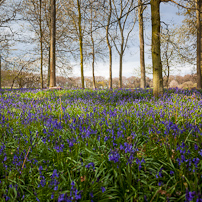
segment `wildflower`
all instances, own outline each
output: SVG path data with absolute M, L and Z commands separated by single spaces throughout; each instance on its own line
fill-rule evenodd
M 94 163 L 92 162 L 87 165 L 85 167 L 89 169 L 91 167 L 92 167 L 94 171 L 94 168 L 95 170 Z
M 52 178 L 59 177 L 58 173 L 57 175 L 57 170 L 55 168 L 52 175 Z
M 51 198 L 52 200 L 54 197 L 54 193 L 52 193 Z
M 58 198 L 58 202 L 61 202 L 65 200 L 65 194 L 60 194 Z
M 198 145 L 196 143 L 194 146 L 195 151 L 196 150 L 198 150 Z
M 115 163 L 119 162 L 120 156 L 118 152 L 114 151 L 113 151 L 109 154 L 108 158 L 109 156 L 109 161 L 114 161 L 114 163 Z
M 174 173 L 175 172 L 171 170 L 170 173 L 170 175 L 173 175 Z
M 195 194 L 195 191 L 191 192 L 192 191 L 189 192 L 187 188 L 186 192 L 186 196 L 185 194 L 186 200 L 186 202 L 189 202 L 193 200 L 195 196 L 196 192 Z
M 77 192 L 79 191 L 76 189 L 74 195 L 75 193 L 75 198 L 76 200 L 81 199 L 81 194 Z
M 102 192 L 104 193 L 106 191 L 105 187 L 101 187 Z
M 46 184 L 45 177 L 43 175 L 42 178 L 40 182 L 40 183 L 43 188 Z
M 161 182 L 160 180 L 158 183 L 158 186 L 162 186 L 163 184 L 162 180 Z

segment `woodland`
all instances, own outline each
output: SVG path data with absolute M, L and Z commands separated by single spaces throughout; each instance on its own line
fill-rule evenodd
M 202 88 L 201 72 L 202 0 L 0 0 L 0 89 L 0 201 L 12 202 L 17 201 L 28 202 L 32 201 L 49 202 L 154 202 L 202 202 Z M 128 77 L 123 76 L 126 69 L 124 58 L 134 39 L 134 28 L 138 26 L 139 54 L 139 69 Z M 160 9 L 164 3 L 166 7 L 172 4 L 178 8 L 178 15 L 184 19 L 180 24 L 172 25 L 162 21 Z M 96 74 L 97 64 L 103 60 L 107 63 L 108 70 L 105 77 Z M 185 75 L 177 75 L 178 64 L 186 66 L 190 65 L 190 73 Z M 118 58 L 118 77 L 113 77 L 114 53 Z M 149 46 L 145 37 L 147 21 L 152 28 Z M 146 65 L 146 49 L 150 52 L 152 64 Z M 76 68 L 76 61 L 79 65 L 79 74 L 71 77 L 71 72 Z M 92 76 L 85 76 L 87 63 L 91 67 Z

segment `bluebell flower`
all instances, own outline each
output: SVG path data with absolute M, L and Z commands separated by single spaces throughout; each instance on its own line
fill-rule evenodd
M 46 181 L 44 175 L 40 182 L 40 184 L 43 188 L 46 184 Z
M 93 197 L 93 192 L 90 192 L 90 197 L 93 198 L 94 196 Z
M 195 151 L 196 150 L 198 150 L 198 145 L 196 143 L 194 146 Z
M 189 202 L 193 200 L 195 196 L 195 194 L 196 194 L 194 190 L 193 192 L 191 191 L 189 192 L 187 188 L 185 198 L 186 198 L 186 202 Z
M 102 192 L 104 193 L 106 191 L 105 187 L 101 187 Z
M 94 168 L 92 169 L 95 170 L 94 163 L 92 162 L 88 164 L 85 166 L 85 167 L 89 169 L 90 167 Z
M 58 202 L 61 202 L 65 200 L 65 194 L 60 194 L 58 198 Z
M 114 163 L 115 163 L 119 162 L 120 156 L 118 152 L 116 151 L 111 151 L 111 152 L 108 157 L 109 159 L 109 161 L 114 161 Z
M 59 177 L 59 176 L 56 169 L 53 170 L 52 178 Z
M 158 183 L 158 186 L 162 186 L 163 184 L 162 180 L 161 182 L 160 180 Z
M 54 193 L 52 193 L 51 198 L 52 200 L 54 197 Z

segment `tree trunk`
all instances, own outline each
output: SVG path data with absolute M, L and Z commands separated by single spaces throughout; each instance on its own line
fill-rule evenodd
M 56 86 L 56 81 L 55 66 L 56 62 L 55 57 L 55 51 L 56 35 L 56 0 L 51 0 L 51 24 L 50 41 L 50 87 L 52 87 Z
M 169 61 L 167 53 L 166 54 L 166 58 L 167 72 L 167 77 L 166 84 L 168 90 L 168 84 L 170 73 L 170 68 Z
M 142 0 L 138 0 L 138 7 L 139 5 L 138 9 L 139 25 L 139 33 L 140 49 L 140 65 L 141 73 L 140 88 L 145 88 L 146 86 L 145 71 L 145 67 L 144 50 L 144 36 L 143 19 L 143 9 Z
M 122 63 L 123 59 L 123 55 L 122 52 L 119 56 L 120 61 L 119 62 L 119 87 L 121 90 L 122 86 Z
M 50 85 L 50 45 L 49 47 L 49 53 L 48 66 L 48 88 Z
M 151 10 L 152 28 L 152 56 L 153 74 L 153 93 L 155 97 L 159 97 L 159 96 L 163 95 L 163 89 L 162 70 L 161 58 L 160 49 L 160 0 L 151 0 Z
M 1 83 L 1 54 L 0 57 L 0 90 L 2 88 Z
M 202 33 L 201 28 L 202 28 L 201 21 L 201 15 L 200 13 L 202 9 L 201 4 L 201 0 L 196 0 L 196 6 L 197 10 L 196 10 L 197 26 L 197 88 L 200 89 L 202 88 L 202 77 L 201 79 L 202 71 L 201 73 L 202 69 L 201 67 L 202 63 L 201 56 L 202 52 L 201 47 L 202 39 L 201 41 L 202 35 L 201 37 Z
M 122 38 L 121 41 L 121 48 L 119 56 L 120 58 L 119 64 L 120 62 L 119 67 L 119 88 L 122 88 L 122 67 L 123 61 L 124 47 L 124 39 L 123 30 L 121 30 L 121 38 Z M 121 29 L 121 25 L 120 28 Z
M 78 18 L 79 34 L 79 38 L 80 50 L 80 59 L 81 75 L 81 82 L 83 90 L 85 88 L 84 85 L 84 76 L 83 61 L 83 38 L 82 34 L 81 19 L 81 13 L 80 6 L 80 2 L 81 1 L 77 0 L 78 14 L 79 15 Z
M 39 18 L 40 22 L 40 41 L 41 55 L 41 87 L 43 90 L 43 40 L 42 36 L 43 38 L 42 27 L 42 11 L 41 13 L 42 9 L 42 0 L 40 0 L 40 17 L 39 15 L 40 19 Z
M 95 50 L 94 45 L 95 47 L 93 36 L 93 10 L 91 6 L 91 24 L 90 22 L 91 30 L 91 35 L 90 33 L 91 37 L 92 49 L 92 69 L 93 83 L 93 89 L 96 89 L 95 76 L 94 66 L 95 62 Z M 92 6 L 92 1 L 91 4 Z
M 106 39 L 109 51 L 109 89 L 112 89 L 112 50 L 109 40 L 109 27 L 111 19 L 112 7 L 111 0 L 109 0 L 110 9 L 108 17 L 108 20 L 106 28 Z

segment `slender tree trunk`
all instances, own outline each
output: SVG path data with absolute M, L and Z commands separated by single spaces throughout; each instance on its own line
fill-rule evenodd
M 50 85 L 50 45 L 49 43 L 48 54 L 48 76 L 47 80 L 48 78 L 47 83 L 48 88 Z M 50 40 L 51 26 L 51 5 L 49 0 L 49 25 L 48 23 L 49 31 L 49 40 Z
M 91 35 L 90 33 L 91 37 L 92 49 L 92 69 L 93 83 L 93 89 L 96 89 L 95 76 L 94 66 L 95 62 L 95 50 L 94 45 L 95 47 L 93 36 L 93 11 L 91 6 L 91 25 L 90 23 L 91 29 Z
M 119 88 L 122 88 L 122 67 L 123 61 L 124 47 L 124 41 L 123 30 L 121 30 L 121 48 L 119 56 L 120 61 L 119 62 Z
M 109 89 L 112 89 L 112 50 L 111 45 L 109 39 L 109 27 L 111 19 L 112 7 L 112 5 L 111 0 L 109 0 L 109 4 L 110 8 L 109 12 L 107 25 L 106 28 L 106 39 L 109 51 Z
M 144 50 L 144 36 L 143 19 L 143 9 L 142 0 L 138 0 L 138 7 L 139 5 L 138 9 L 139 23 L 139 33 L 140 49 L 140 65 L 141 73 L 140 88 L 145 88 L 146 86 L 145 71 L 145 67 Z
M 50 87 L 52 87 L 56 86 L 56 74 L 55 69 L 56 61 L 55 52 L 56 36 L 56 0 L 51 0 L 51 22 L 50 39 Z
M 78 15 L 79 19 L 78 17 L 79 34 L 79 38 L 80 50 L 80 59 L 81 75 L 81 82 L 83 90 L 85 88 L 84 83 L 84 75 L 83 60 L 83 37 L 82 33 L 81 20 L 81 13 L 80 6 L 80 2 L 81 1 L 77 0 L 78 13 L 79 17 Z
M 48 88 L 50 85 L 50 45 L 49 47 L 49 51 L 48 49 L 49 53 L 48 66 Z
M 170 67 L 168 59 L 168 56 L 166 52 L 166 58 L 167 72 L 167 76 L 166 85 L 168 89 L 168 84 L 170 73 Z
M 1 83 L 1 54 L 0 57 L 0 90 L 2 88 Z
M 122 65 L 123 59 L 123 55 L 122 52 L 119 56 L 119 88 L 122 88 Z
M 92 69 L 93 83 L 93 89 L 96 89 L 95 76 L 94 67 L 95 59 L 94 46 L 94 42 L 93 38 L 91 38 L 93 46 L 92 44 Z
M 40 0 L 40 41 L 41 55 L 41 87 L 43 90 L 43 39 L 42 24 L 42 0 Z
M 152 55 L 153 73 L 153 93 L 155 97 L 159 97 L 159 96 L 163 95 L 162 68 L 161 60 L 160 47 L 160 0 L 151 0 L 151 10 L 152 28 Z
M 93 58 L 92 65 L 92 69 L 93 83 L 93 89 L 96 89 L 95 74 L 94 71 L 94 63 L 95 59 L 94 54 L 93 52 Z M 93 47 L 93 49 L 94 49 L 94 48 Z
M 110 43 L 108 47 L 109 49 L 109 89 L 112 89 L 113 88 L 112 83 L 112 49 L 110 45 Z
M 202 77 L 201 79 L 202 71 L 202 67 L 201 69 L 202 61 L 201 56 L 202 52 L 201 47 L 202 39 L 201 41 L 202 36 L 200 35 L 202 35 L 202 31 L 201 28 L 202 30 L 201 19 L 201 13 L 200 13 L 202 9 L 201 6 L 201 0 L 196 0 L 196 5 L 197 11 L 196 9 L 197 25 L 197 88 L 201 89 L 202 87 Z

